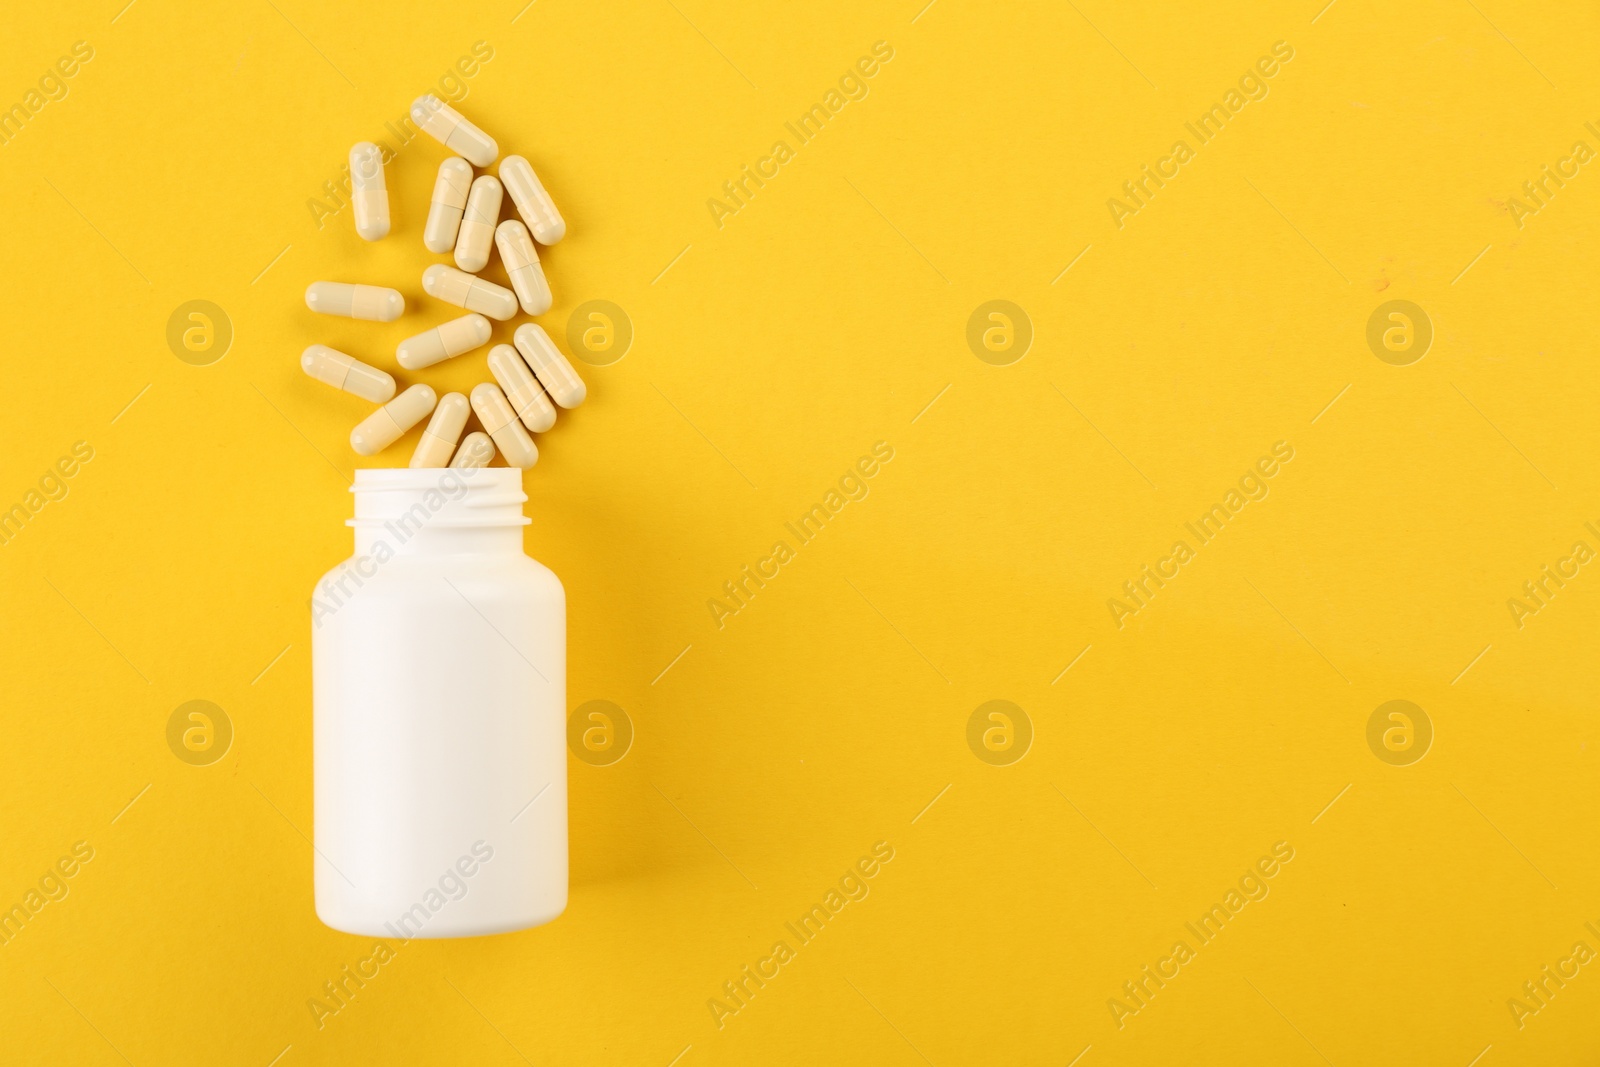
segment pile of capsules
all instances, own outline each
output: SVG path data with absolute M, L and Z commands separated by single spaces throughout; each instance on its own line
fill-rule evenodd
M 499 162 L 499 179 L 486 173 L 473 178 L 473 167 L 486 168 L 499 157 L 497 142 L 431 93 L 418 98 L 409 109 L 416 125 L 456 153 L 440 165 L 424 233 L 424 246 L 433 253 L 452 252 L 457 269 L 441 263 L 429 266 L 421 276 L 425 293 L 470 312 L 401 342 L 395 355 L 402 369 L 418 370 L 485 345 L 491 337 L 490 319 L 509 321 L 519 310 L 536 316 L 548 310 L 553 300 L 533 242 L 551 246 L 563 237 L 567 226 L 525 157 L 510 155 Z M 552 428 L 557 406 L 574 409 L 587 395 L 584 383 L 541 326 L 527 322 L 514 330 L 513 345 L 492 346 L 486 363 L 495 381 L 476 385 L 469 398 L 455 392 L 438 399 L 430 385 L 414 384 L 398 395 L 392 375 L 327 346 L 314 343 L 302 353 L 302 369 L 316 380 L 382 405 L 351 431 L 351 447 L 361 456 L 377 455 L 432 412 L 409 466 L 466 468 L 486 466 L 499 450 L 510 466 L 527 469 L 537 462 L 537 449 L 530 435 Z M 307 288 L 305 299 L 311 311 L 369 321 L 394 322 L 405 310 L 405 297 L 393 288 L 317 280 Z M 369 141 L 351 148 L 352 204 L 357 234 L 371 242 L 389 234 L 390 217 L 380 149 Z M 474 275 L 489 263 L 491 245 L 498 247 L 514 291 Z M 504 192 L 509 192 L 520 218 L 498 221 Z M 457 447 L 471 407 L 486 431 L 468 434 Z

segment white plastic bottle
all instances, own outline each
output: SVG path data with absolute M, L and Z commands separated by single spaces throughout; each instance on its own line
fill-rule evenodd
M 313 595 L 314 781 L 315 900 L 318 917 L 330 927 L 355 934 L 406 939 L 475 936 L 516 930 L 550 922 L 565 908 L 568 882 L 565 727 L 565 598 L 557 576 L 523 552 L 521 471 L 515 468 L 357 469 L 355 485 L 355 554 L 323 577 Z

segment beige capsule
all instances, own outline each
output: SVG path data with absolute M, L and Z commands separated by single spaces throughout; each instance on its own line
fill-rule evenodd
M 488 167 L 498 157 L 498 147 L 495 141 L 454 109 L 432 94 L 425 94 L 414 101 L 410 110 L 411 116 L 416 125 L 447 147 L 463 156 L 478 167 Z
M 473 178 L 472 168 L 466 160 L 452 156 L 440 164 L 425 226 L 424 243 L 428 250 L 435 253 L 449 253 L 454 246 Z
M 496 230 L 495 241 L 515 292 L 524 312 L 531 315 L 538 315 L 548 311 L 552 303 L 552 294 L 526 226 L 520 221 L 509 219 L 500 223 Z
M 414 385 L 374 412 L 351 431 L 350 439 L 353 450 L 364 457 L 374 455 L 391 445 L 432 411 L 436 402 L 436 393 L 427 384 Z
M 548 430 L 555 424 L 557 413 L 556 408 L 522 358 L 511 345 L 501 344 L 491 347 L 487 361 L 489 370 L 504 391 L 509 402 L 519 418 L 529 431 L 539 434 Z
M 391 375 L 321 343 L 305 348 L 301 358 L 302 369 L 312 378 L 372 402 L 381 404 L 390 400 L 396 393 L 396 383 Z
M 582 403 L 586 395 L 586 387 L 570 363 L 539 324 L 527 323 L 518 328 L 514 335 L 515 345 L 553 400 L 563 408 L 571 409 Z
M 444 323 L 439 326 L 404 340 L 397 347 L 397 360 L 404 369 L 413 370 L 424 368 L 471 350 L 488 342 L 492 331 L 489 321 L 480 314 L 473 313 Z
M 422 277 L 423 288 L 428 294 L 451 304 L 503 321 L 515 316 L 518 305 L 517 297 L 509 290 L 494 283 L 443 264 L 434 264 L 425 270 Z
M 499 181 L 491 175 L 482 175 L 473 181 L 455 245 L 454 260 L 462 270 L 474 273 L 481 270 L 487 265 L 502 202 L 503 190 Z
M 350 149 L 349 158 L 355 226 L 359 235 L 367 241 L 377 241 L 390 233 L 390 212 L 380 149 L 373 142 L 359 142 Z
M 308 308 L 317 313 L 340 316 L 369 321 L 392 322 L 404 314 L 405 302 L 403 295 L 395 289 L 384 287 L 317 280 L 307 287 L 305 298 Z
M 440 398 L 412 456 L 409 466 L 413 468 L 442 468 L 446 466 L 464 427 L 469 413 L 468 399 L 460 393 L 450 392 Z
M 519 213 L 532 230 L 534 237 L 542 244 L 553 245 L 562 239 L 566 231 L 565 222 L 528 161 L 520 155 L 511 155 L 502 160 L 497 172 Z
M 475 431 L 464 437 L 448 467 L 455 469 L 466 469 L 486 467 L 492 460 L 497 452 L 490 437 L 482 431 Z
M 471 406 L 499 450 L 511 466 L 526 469 L 537 463 L 538 454 L 536 446 L 517 418 L 511 406 L 497 385 L 490 383 L 481 383 L 472 390 Z

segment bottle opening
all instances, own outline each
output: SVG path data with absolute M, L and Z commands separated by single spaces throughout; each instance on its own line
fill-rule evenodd
M 516 526 L 529 525 L 532 521 L 522 514 L 522 505 L 528 498 L 522 488 L 522 470 L 514 468 L 357 468 L 352 492 L 355 499 L 354 517 L 345 524 L 357 528 L 380 527 L 400 522 L 438 528 Z

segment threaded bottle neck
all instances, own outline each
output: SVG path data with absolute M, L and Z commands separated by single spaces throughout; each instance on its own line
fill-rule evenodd
M 383 542 L 393 554 L 521 550 L 521 527 L 531 522 L 522 514 L 522 504 L 528 499 L 522 489 L 521 470 L 513 468 L 372 468 L 355 470 L 354 515 L 346 524 L 354 528 L 357 555 L 371 553 Z

